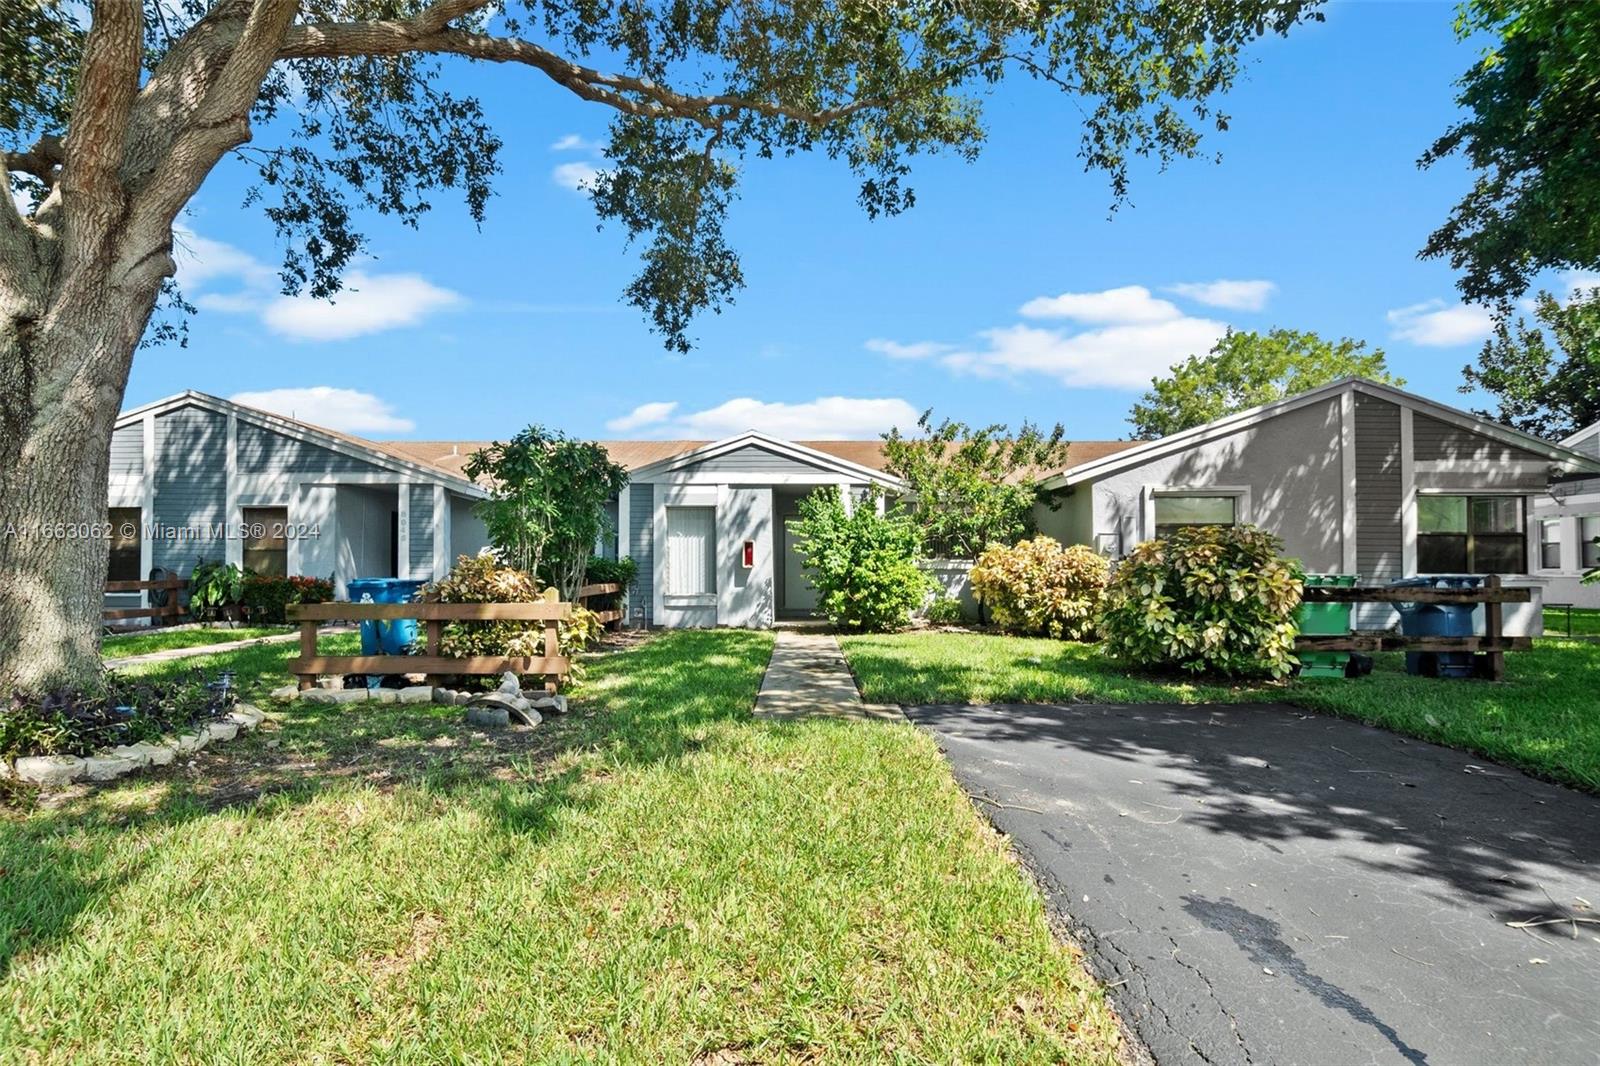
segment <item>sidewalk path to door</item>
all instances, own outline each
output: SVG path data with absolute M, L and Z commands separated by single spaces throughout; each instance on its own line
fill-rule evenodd
M 898 706 L 864 704 L 847 667 L 838 642 L 831 633 L 811 628 L 779 628 L 774 648 L 754 709 L 755 716 L 772 719 L 823 717 L 894 720 L 903 718 Z

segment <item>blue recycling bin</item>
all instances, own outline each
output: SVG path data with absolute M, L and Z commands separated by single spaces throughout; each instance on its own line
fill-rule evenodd
M 362 655 L 393 655 L 404 654 L 417 638 L 418 622 L 414 619 L 366 620 L 360 623 Z M 348 581 L 346 587 L 350 602 L 393 603 L 408 603 L 413 601 L 417 593 L 427 582 L 423 580 L 391 578 L 363 578 Z M 380 677 L 372 674 L 368 679 L 368 687 L 377 687 Z
M 1400 616 L 1402 634 L 1409 636 L 1469 637 L 1475 635 L 1475 604 L 1454 604 L 1396 603 L 1395 607 Z M 1407 674 L 1451 678 L 1471 677 L 1474 671 L 1473 655 L 1468 652 L 1406 652 Z M 1470 575 L 1448 575 L 1392 581 L 1389 587 L 1456 589 L 1473 589 L 1482 587 L 1483 577 Z

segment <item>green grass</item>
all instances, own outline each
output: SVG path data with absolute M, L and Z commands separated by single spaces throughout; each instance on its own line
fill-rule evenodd
M 389 704 L 277 706 L 261 733 L 204 753 L 191 765 L 128 781 L 25 815 L 0 816 L 0 1057 L 51 1062 L 604 1061 L 1114 1061 L 1119 1040 L 1101 991 L 1049 931 L 1040 897 L 958 789 L 932 740 L 908 725 L 840 721 L 758 722 L 748 715 L 772 641 L 767 633 L 679 632 L 592 659 L 569 714 L 531 731 L 470 734 L 456 709 Z
M 1406 676 L 1400 654 L 1381 655 L 1373 675 L 1359 680 L 1311 679 L 1272 684 L 1222 684 L 1128 674 L 1106 657 L 1099 646 L 973 633 L 928 632 L 842 638 L 846 656 L 868 701 L 901 704 L 1011 702 L 1283 702 L 1356 719 L 1427 740 L 1462 748 L 1573 785 L 1600 792 L 1600 643 L 1541 639 L 1532 650 L 1506 654 L 1507 678 L 1503 684 Z
M 1573 608 L 1570 612 L 1571 636 L 1600 636 L 1600 609 L 1590 608 Z M 1543 612 L 1544 625 L 1546 634 L 1552 636 L 1566 635 L 1568 631 L 1568 611 L 1564 608 L 1546 607 Z
M 151 632 L 107 635 L 102 642 L 102 655 L 108 659 L 147 654 L 152 652 L 203 646 L 277 635 L 291 631 L 286 627 L 256 627 L 242 626 L 237 628 L 202 628 L 167 630 L 155 630 Z

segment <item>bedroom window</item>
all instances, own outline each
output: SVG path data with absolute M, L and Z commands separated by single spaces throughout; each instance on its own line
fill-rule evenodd
M 1422 495 L 1418 499 L 1418 570 L 1425 574 L 1518 574 L 1527 572 L 1527 550 L 1522 498 L 1517 496 Z
M 1164 537 L 1181 528 L 1212 525 L 1231 526 L 1236 524 L 1238 507 L 1236 495 L 1223 495 L 1157 494 L 1154 501 L 1155 537 Z
M 107 581 L 137 581 L 142 579 L 141 568 L 141 510 L 137 508 L 110 508 L 108 513 L 110 558 Z
M 243 509 L 243 567 L 262 576 L 283 577 L 288 575 L 287 558 L 287 509 L 283 507 L 248 507 Z
M 1579 518 L 1580 551 L 1580 564 L 1585 570 L 1600 566 L 1600 516 L 1587 516 Z
M 1540 564 L 1542 569 L 1551 570 L 1560 569 L 1561 563 L 1560 552 L 1561 544 L 1560 519 L 1546 519 L 1540 523 Z
M 704 596 L 716 593 L 715 540 L 715 508 L 683 506 L 666 508 L 667 543 L 666 594 L 674 596 Z

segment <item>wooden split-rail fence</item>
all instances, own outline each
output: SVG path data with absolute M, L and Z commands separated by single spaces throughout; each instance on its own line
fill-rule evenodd
M 187 608 L 181 604 L 181 594 L 188 586 L 188 579 L 175 576 L 170 576 L 156 580 L 124 580 L 106 581 L 104 588 L 105 594 L 122 594 L 155 591 L 164 591 L 168 593 L 165 604 L 161 606 L 114 608 L 104 608 L 102 612 L 102 623 L 118 622 L 138 618 L 151 618 L 154 624 L 162 624 L 169 619 L 176 620 L 187 613 Z

